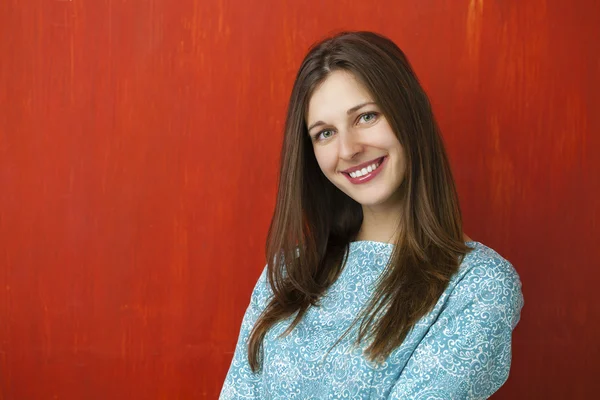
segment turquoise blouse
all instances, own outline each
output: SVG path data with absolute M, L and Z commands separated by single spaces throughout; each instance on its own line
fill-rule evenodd
M 507 380 L 511 361 L 511 335 L 520 317 L 523 301 L 519 276 L 510 263 L 493 250 L 478 242 L 466 242 L 473 250 L 467 255 L 434 308 L 415 325 L 401 346 L 394 350 L 382 364 L 371 363 L 363 354 L 366 344 L 354 345 L 358 326 L 331 350 L 333 345 L 352 323 L 359 312 L 369 301 L 394 247 L 390 244 L 366 241 L 351 242 L 346 266 L 323 298 L 320 306 L 310 308 L 295 329 L 284 338 L 277 338 L 290 324 L 292 318 L 275 324 L 266 335 L 263 343 L 262 368 L 256 373 L 251 372 L 247 357 L 247 342 L 252 327 L 266 305 L 271 293 L 264 270 L 259 279 L 242 322 L 241 330 L 231 365 L 219 399 L 486 399 Z

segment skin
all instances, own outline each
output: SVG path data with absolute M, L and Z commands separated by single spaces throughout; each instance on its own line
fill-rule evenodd
M 344 71 L 334 71 L 315 89 L 309 101 L 306 122 L 317 162 L 322 172 L 332 184 L 361 205 L 363 210 L 363 221 L 356 240 L 366 240 L 391 243 L 395 242 L 403 201 L 400 188 L 406 174 L 406 165 L 405 152 L 396 135 L 370 93 L 351 73 Z M 366 162 L 374 161 L 383 156 L 388 157 L 377 176 L 368 182 L 360 184 L 354 184 L 341 172 Z M 465 235 L 463 240 L 470 241 L 469 237 Z
M 323 174 L 338 188 L 361 205 L 363 210 L 363 222 L 356 240 L 368 240 L 393 243 L 401 214 L 402 198 L 399 190 L 405 175 L 406 163 L 404 150 L 385 117 L 367 89 L 356 80 L 352 74 L 344 71 L 334 71 L 315 90 L 310 100 L 306 120 L 316 159 Z M 386 155 L 387 159 L 376 177 L 370 181 L 362 184 L 353 184 L 341 171 L 374 160 Z

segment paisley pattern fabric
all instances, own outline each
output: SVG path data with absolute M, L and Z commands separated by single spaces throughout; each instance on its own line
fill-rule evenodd
M 511 361 L 511 334 L 519 320 L 523 302 L 520 279 L 512 265 L 493 250 L 478 242 L 466 242 L 473 250 L 466 256 L 434 308 L 415 325 L 401 346 L 394 350 L 384 362 L 377 364 L 369 361 L 362 353 L 368 344 L 355 345 L 358 324 L 336 346 L 331 348 L 352 324 L 358 314 L 367 304 L 391 254 L 393 244 L 363 241 L 351 243 L 346 266 L 317 307 L 310 308 L 295 329 L 285 337 L 279 337 L 290 324 L 291 318 L 275 325 L 267 334 L 263 343 L 262 368 L 256 373 L 251 372 L 247 357 L 247 342 L 252 327 L 266 305 L 271 293 L 264 270 L 258 281 L 242 323 L 241 330 L 231 365 L 219 399 L 486 399 L 507 380 Z

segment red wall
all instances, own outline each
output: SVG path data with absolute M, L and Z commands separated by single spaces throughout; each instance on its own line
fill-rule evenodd
M 497 249 L 515 265 L 523 280 L 526 305 L 514 338 L 514 358 L 510 378 L 495 399 L 588 399 L 599 393 L 600 303 L 597 296 L 600 261 L 600 159 L 596 156 L 600 147 L 600 3 L 595 0 L 568 2 L 561 0 L 300 1 L 190 0 L 1 0 L 0 5 L 0 399 L 216 399 L 229 363 L 250 292 L 264 263 L 263 246 L 274 202 L 278 155 L 285 109 L 294 74 L 308 45 L 334 29 L 375 29 L 393 38 L 410 57 L 432 99 L 452 157 L 469 235 Z

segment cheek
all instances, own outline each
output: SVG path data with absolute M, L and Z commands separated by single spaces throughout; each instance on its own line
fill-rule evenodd
M 336 162 L 335 164 L 336 159 L 326 152 L 315 150 L 315 157 L 319 166 L 321 170 L 325 175 L 329 175 L 334 172 L 336 167 Z

